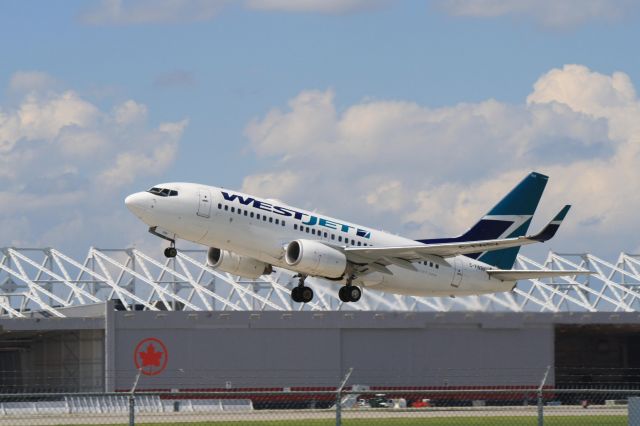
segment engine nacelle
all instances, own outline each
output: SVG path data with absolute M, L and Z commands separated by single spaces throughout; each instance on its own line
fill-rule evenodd
M 272 271 L 272 266 L 268 264 L 250 257 L 245 257 L 229 251 L 211 247 L 208 251 L 207 256 L 207 262 L 210 267 L 235 275 L 250 279 L 256 279 L 265 274 L 270 274 Z
M 343 276 L 346 270 L 347 264 L 347 259 L 344 253 L 317 241 L 300 239 L 293 241 L 287 245 L 285 256 L 285 260 L 287 264 L 297 271 L 308 275 L 319 276 L 330 278 L 339 278 Z

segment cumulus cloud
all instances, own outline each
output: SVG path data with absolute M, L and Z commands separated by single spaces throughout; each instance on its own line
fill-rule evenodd
M 3 239 L 2 244 L 56 245 L 80 244 L 82 251 L 95 240 L 116 241 L 122 246 L 128 242 L 130 231 L 119 233 L 128 222 L 115 215 L 122 210 L 123 193 L 132 192 L 131 187 L 142 178 L 161 174 L 171 165 L 176 155 L 178 143 L 187 124 L 186 120 L 163 123 L 154 128 L 148 124 L 148 107 L 133 100 L 127 100 L 109 108 L 101 108 L 72 89 L 57 90 L 37 84 L 28 83 L 29 89 L 13 103 L 0 106 L 0 222 Z M 17 82 L 49 81 L 54 79 L 44 73 L 30 72 L 14 75 L 8 84 L 13 87 Z M 96 230 L 110 226 L 114 228 L 98 236 Z M 35 80 L 24 76 L 36 76 Z
M 611 1 L 607 0 L 519 0 L 515 1 L 509 0 L 441 0 L 436 2 L 437 6 L 447 13 L 457 16 L 467 16 L 481 18 L 489 18 L 503 16 L 509 16 L 529 18 L 545 26 L 555 28 L 562 28 L 573 27 L 590 21 L 615 20 L 620 18 L 637 9 L 637 3 L 630 0 Z
M 470 225 L 531 170 L 547 173 L 551 178 L 542 206 L 542 216 L 551 216 L 564 202 L 574 203 L 574 210 L 557 243 L 563 243 L 562 250 L 599 250 L 613 252 L 637 247 L 637 238 L 631 242 L 629 235 L 638 235 L 640 226 L 633 216 L 640 206 L 640 105 L 630 78 L 624 73 L 604 75 L 579 65 L 568 65 L 560 69 L 551 70 L 539 78 L 526 100 L 518 104 L 508 104 L 492 100 L 435 108 L 404 101 L 365 101 L 337 110 L 333 91 L 304 91 L 290 101 L 287 110 L 275 108 L 248 124 L 246 134 L 256 154 L 271 161 L 272 167 L 245 179 L 243 190 L 309 207 L 320 206 L 322 211 L 416 237 L 434 237 L 458 234 Z

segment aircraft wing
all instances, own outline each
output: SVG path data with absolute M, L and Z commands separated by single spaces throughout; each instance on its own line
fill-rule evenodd
M 444 258 L 453 257 L 459 255 L 505 249 L 549 240 L 554 236 L 571 206 L 566 204 L 559 213 L 538 233 L 534 235 L 514 238 L 431 244 L 424 244 L 408 246 L 390 247 L 345 247 L 344 251 L 348 258 L 355 263 L 372 263 L 376 262 L 385 265 L 392 263 L 409 269 L 413 269 L 410 262 L 429 258 L 434 256 Z
M 586 275 L 593 274 L 593 272 L 585 270 L 488 270 L 486 271 L 491 277 L 506 281 L 514 281 L 526 279 L 546 278 L 563 276 Z

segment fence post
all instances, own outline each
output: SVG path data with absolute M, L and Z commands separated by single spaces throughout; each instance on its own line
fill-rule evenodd
M 132 392 L 129 396 L 129 426 L 135 426 L 135 397 Z
M 551 366 L 547 366 L 547 368 L 541 381 L 537 394 L 537 402 L 538 422 L 538 426 L 544 426 L 544 405 L 543 392 L 543 388 L 546 382 Z
M 341 420 L 342 391 L 348 380 L 353 370 L 352 366 L 347 372 L 344 377 L 336 392 L 336 426 L 341 426 Z
M 138 369 L 137 374 L 129 395 L 129 426 L 135 426 L 135 397 L 134 393 L 136 389 L 141 373 L 141 369 Z

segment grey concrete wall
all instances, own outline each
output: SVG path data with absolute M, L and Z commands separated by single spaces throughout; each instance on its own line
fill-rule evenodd
M 267 312 L 259 313 L 117 312 L 114 319 L 115 335 L 114 365 L 117 372 L 116 389 L 129 389 L 135 377 L 135 347 L 146 338 L 160 339 L 166 347 L 166 370 L 152 376 L 142 374 L 139 388 L 215 388 L 335 386 L 348 367 L 354 367 L 351 383 L 375 386 L 476 386 L 537 385 L 547 365 L 553 365 L 553 321 L 524 321 L 521 315 L 501 314 L 478 315 L 459 313 L 344 313 L 338 312 L 312 313 L 308 312 L 290 313 Z M 154 353 L 162 349 L 154 342 Z

